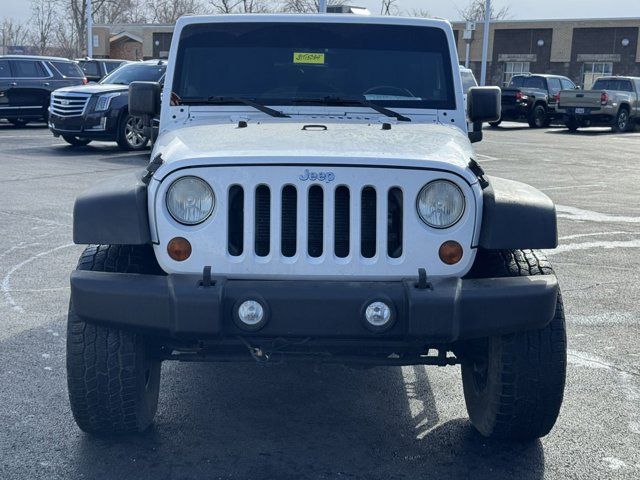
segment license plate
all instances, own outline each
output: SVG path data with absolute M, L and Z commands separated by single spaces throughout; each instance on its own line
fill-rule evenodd
M 583 114 L 585 113 L 585 109 L 583 108 L 576 108 L 575 111 L 576 114 Z

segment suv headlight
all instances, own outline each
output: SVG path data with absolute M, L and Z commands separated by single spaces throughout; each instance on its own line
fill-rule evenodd
M 119 92 L 117 93 L 109 93 L 100 95 L 97 100 L 93 111 L 99 112 L 108 110 L 112 99 L 121 95 L 123 93 Z
M 424 223 L 431 227 L 441 229 L 447 228 L 454 225 L 459 221 L 463 214 L 465 209 L 465 201 L 464 196 L 460 188 L 452 182 L 445 180 L 435 180 L 425 185 L 421 190 L 417 199 L 417 209 L 419 216 Z
M 215 198 L 214 193 L 210 185 L 200 178 L 192 176 L 185 176 L 174 181 L 169 188 L 166 195 L 166 205 L 171 216 L 178 222 L 185 225 L 195 225 L 203 222 L 212 214 L 215 204 Z

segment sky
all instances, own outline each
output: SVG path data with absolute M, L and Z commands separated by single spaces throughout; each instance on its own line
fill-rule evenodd
M 492 0 L 496 7 L 509 6 L 512 19 L 586 18 L 633 17 L 640 17 L 640 0 L 609 0 L 605 2 L 601 0 Z M 451 20 L 459 20 L 457 10 L 467 4 L 467 0 L 398 0 L 397 4 L 400 9 L 409 10 L 418 8 L 427 10 L 433 16 L 445 18 Z M 31 10 L 30 0 L 0 0 L 0 23 L 6 16 L 23 21 L 29 18 Z M 347 3 L 367 7 L 374 13 L 379 13 L 381 0 L 351 0 Z

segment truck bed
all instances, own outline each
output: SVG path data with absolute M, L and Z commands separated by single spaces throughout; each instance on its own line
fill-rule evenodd
M 603 90 L 590 90 L 586 91 L 578 90 L 562 90 L 560 93 L 559 108 L 563 109 L 568 108 L 588 108 L 592 109 L 595 108 L 599 109 L 601 106 L 601 99 L 602 93 L 607 93 Z

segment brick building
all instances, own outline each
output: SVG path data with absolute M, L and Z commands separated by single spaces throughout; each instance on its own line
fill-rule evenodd
M 640 18 L 622 19 L 503 21 L 494 22 L 490 28 L 487 84 L 504 86 L 514 74 L 524 72 L 564 74 L 578 84 L 588 88 L 598 76 L 613 74 L 640 76 L 640 44 L 639 40 Z M 481 66 L 483 25 L 477 24 L 470 46 L 470 66 L 479 79 Z M 465 22 L 453 22 L 461 64 L 465 61 L 467 44 L 463 34 Z
M 504 86 L 514 74 L 525 72 L 561 74 L 588 88 L 599 75 L 615 74 L 640 76 L 640 44 L 639 40 L 640 18 L 622 19 L 507 21 L 493 22 L 490 32 L 489 47 L 488 84 Z M 167 58 L 174 26 L 156 24 L 116 24 L 112 25 L 95 25 L 93 29 L 95 57 L 135 59 Z M 478 23 L 469 47 L 470 66 L 478 78 L 480 74 L 483 25 Z M 461 64 L 465 61 L 467 44 L 463 34 L 465 22 L 453 22 Z

